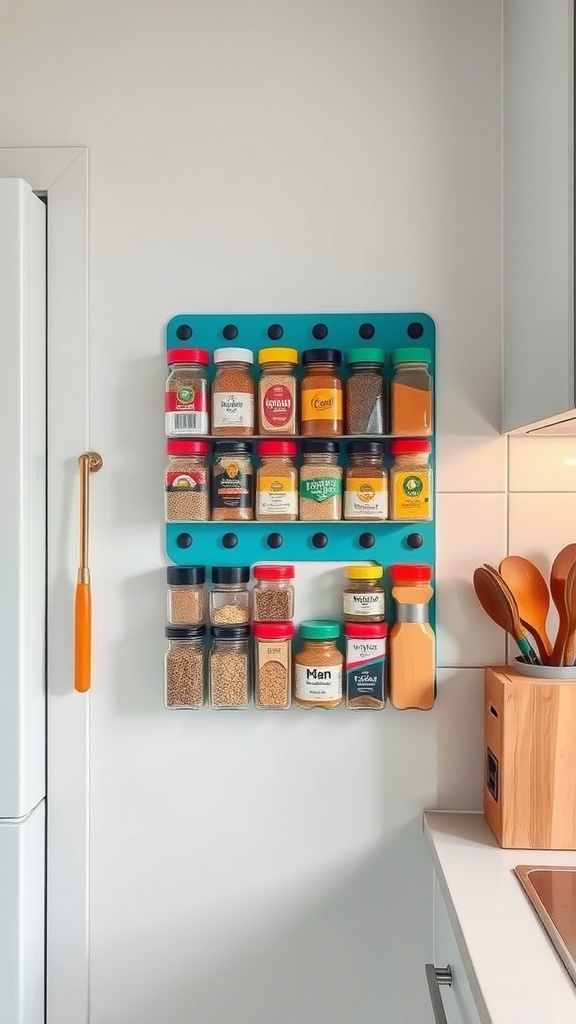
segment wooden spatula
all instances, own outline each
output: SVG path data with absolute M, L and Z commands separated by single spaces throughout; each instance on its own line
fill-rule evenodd
M 550 591 L 559 616 L 559 627 L 551 658 L 551 665 L 560 666 L 564 664 L 564 650 L 567 638 L 569 625 L 569 617 L 566 596 L 566 584 L 571 567 L 576 561 L 576 544 L 572 543 L 563 548 L 556 557 L 552 566 L 550 580 Z
M 514 638 L 526 662 L 536 665 L 540 663 L 536 654 L 525 634 L 521 625 L 517 606 L 514 598 L 506 584 L 498 572 L 491 567 L 480 567 L 475 570 L 473 577 L 474 588 L 479 601 L 486 613 L 502 628 Z
M 528 559 L 520 556 L 508 556 L 501 561 L 499 568 L 500 574 L 509 587 L 517 603 L 521 623 L 533 637 L 536 642 L 539 654 L 543 664 L 548 665 L 552 652 L 552 644 L 548 636 L 546 626 L 550 603 L 550 593 L 547 583 L 535 564 Z
M 569 571 L 566 584 L 566 603 L 568 618 L 568 622 L 563 657 L 563 666 L 573 666 L 576 659 L 576 562 L 572 564 Z

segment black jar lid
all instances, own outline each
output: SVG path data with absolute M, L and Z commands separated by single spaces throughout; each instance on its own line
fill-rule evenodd
M 231 584 L 248 583 L 250 579 L 250 566 L 240 566 L 236 567 L 220 566 L 214 566 L 212 569 L 212 582 L 216 584 Z
M 168 639 L 200 639 L 206 636 L 206 625 L 199 625 L 195 626 L 165 626 L 165 634 Z
M 244 442 L 232 440 L 228 441 L 222 440 L 224 441 L 219 441 L 214 444 L 214 453 L 216 456 L 229 453 L 236 454 L 251 455 L 253 450 L 253 446 L 252 442 Z
M 304 455 L 309 454 L 339 454 L 339 446 L 338 442 L 327 440 L 310 439 L 302 442 L 302 451 Z
M 206 575 L 205 565 L 195 565 L 194 566 L 182 567 L 171 566 L 167 568 L 167 581 L 168 585 L 176 586 L 197 585 L 205 583 Z
M 359 440 L 349 442 L 347 446 L 347 451 L 349 455 L 364 454 L 370 455 L 383 456 L 384 452 L 384 444 L 380 442 Z
M 342 351 L 331 348 L 315 348 L 305 350 L 302 354 L 302 362 L 304 366 L 317 363 L 332 363 L 340 367 L 342 360 Z
M 238 625 L 234 626 L 212 626 L 210 631 L 211 635 L 214 639 L 233 640 L 248 639 L 251 634 L 251 627 L 248 625 Z

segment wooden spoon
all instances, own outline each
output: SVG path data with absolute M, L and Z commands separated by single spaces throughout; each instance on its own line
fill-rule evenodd
M 552 566 L 550 580 L 550 591 L 559 616 L 559 627 L 551 658 L 551 665 L 560 666 L 564 664 L 564 651 L 569 625 L 569 618 L 566 597 L 566 587 L 568 575 L 571 567 L 576 561 L 576 544 L 570 544 L 563 548 L 556 557 Z
M 508 585 L 517 603 L 521 623 L 535 639 L 543 665 L 548 665 L 552 652 L 552 644 L 547 633 L 546 625 L 550 604 L 550 593 L 547 583 L 535 564 L 528 559 L 520 556 L 508 556 L 501 561 L 499 568 L 500 574 Z
M 539 664 L 538 658 L 522 628 L 515 600 L 509 589 L 496 570 L 491 567 L 480 567 L 475 570 L 473 576 L 474 588 L 479 601 L 486 613 L 502 628 L 514 638 L 526 662 L 533 664 Z
M 576 658 L 576 562 L 572 564 L 569 571 L 566 584 L 566 603 L 568 615 L 568 623 L 563 658 L 563 666 L 573 666 Z

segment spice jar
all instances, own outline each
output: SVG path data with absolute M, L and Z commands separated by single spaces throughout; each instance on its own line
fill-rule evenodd
M 362 347 L 348 351 L 346 357 L 350 372 L 346 387 L 346 429 L 349 434 L 382 434 L 386 432 L 385 385 L 383 370 L 386 358 L 384 350 L 378 348 Z
M 245 521 L 254 519 L 254 482 L 252 462 L 252 442 L 221 441 L 214 444 L 214 460 L 211 490 L 212 520 L 217 521 Z
M 298 363 L 298 353 L 296 349 L 281 347 L 272 347 L 260 350 L 258 360 L 262 370 L 262 375 L 259 382 L 259 429 L 261 434 L 274 434 L 293 435 L 297 433 L 297 383 L 295 375 L 295 369 Z
M 300 496 L 299 509 L 300 519 L 304 521 L 336 521 L 341 519 L 342 511 L 342 486 L 343 470 L 338 464 L 339 445 L 336 441 L 308 440 L 302 443 L 303 464 L 300 470 Z
M 263 441 L 258 443 L 257 452 L 261 459 L 261 466 L 257 469 L 256 488 L 256 519 L 260 521 L 293 521 L 297 519 L 298 509 L 298 471 L 293 461 L 297 451 L 296 441 Z
M 309 620 L 301 623 L 300 630 L 302 641 L 301 650 L 294 655 L 295 674 L 294 699 L 299 706 L 306 709 L 319 708 L 331 709 L 340 705 L 342 701 L 343 656 L 337 648 L 336 643 L 340 635 L 340 627 L 338 622 L 327 620 Z
M 382 710 L 385 705 L 385 679 L 387 627 L 385 623 L 363 624 L 350 622 L 345 624 L 344 631 L 346 642 L 346 706 L 351 709 L 365 709 Z
M 213 708 L 245 708 L 249 705 L 250 691 L 249 641 L 251 631 L 249 626 L 211 626 L 212 643 L 210 653 L 210 703 Z
M 169 461 L 165 476 L 165 516 L 167 522 L 207 521 L 210 517 L 207 458 L 209 444 L 205 441 L 169 440 L 167 446 Z
M 295 630 L 292 622 L 265 623 L 257 622 L 253 628 L 255 655 L 255 703 L 257 707 L 267 709 L 285 709 L 291 706 L 291 648 Z
M 212 388 L 212 434 L 216 436 L 251 436 L 254 432 L 254 406 L 255 384 L 250 372 L 254 357 L 251 349 L 227 347 L 215 350 L 213 355 L 216 371 Z
M 405 441 L 396 441 L 391 443 L 391 453 L 395 460 L 390 471 L 390 519 L 402 521 L 430 520 L 432 516 L 432 471 L 429 465 L 429 458 L 432 447 L 431 442 L 423 440 Z
M 428 369 L 431 363 L 431 351 L 426 348 L 400 348 L 392 352 L 392 361 L 395 368 L 391 386 L 391 430 L 393 434 L 408 436 L 419 436 L 431 434 L 433 429 L 432 379 Z
M 294 613 L 294 587 L 292 581 L 295 576 L 295 569 L 293 565 L 276 565 L 256 565 L 253 569 L 253 574 L 256 581 L 253 594 L 254 600 L 254 621 L 267 622 L 281 621 L 286 622 L 292 618 Z
M 346 568 L 345 572 L 348 582 L 343 592 L 343 611 L 345 621 L 365 623 L 385 621 L 385 596 L 382 581 L 384 571 L 382 565 L 375 565 L 359 566 L 353 565 Z
M 368 521 L 379 521 L 386 520 L 388 513 L 387 472 L 383 462 L 384 447 L 382 443 L 369 441 L 352 441 L 347 446 L 350 463 L 346 470 L 345 480 L 344 516 L 345 520 Z
M 209 419 L 208 414 L 209 402 L 207 374 L 207 368 L 209 361 L 209 353 L 205 350 L 193 348 L 168 350 L 167 357 L 169 372 L 166 382 L 165 399 L 165 432 L 168 437 L 179 437 L 193 435 L 205 435 L 209 433 Z
M 342 359 L 341 352 L 334 348 L 304 350 L 302 358 L 305 374 L 301 383 L 301 433 L 306 436 L 326 436 L 341 435 L 343 431 L 343 385 L 338 370 Z
M 392 587 L 392 596 L 396 604 L 396 620 L 390 632 L 389 694 L 392 705 L 398 709 L 415 708 L 427 710 L 432 708 L 435 698 L 435 634 L 428 621 L 428 605 L 434 593 L 431 586 L 432 566 L 419 564 L 390 565 L 389 571 Z
M 198 566 L 181 567 L 171 566 L 167 568 L 167 616 L 169 624 L 194 626 L 204 624 L 206 612 L 205 567 L 198 564 Z
M 203 706 L 205 693 L 205 657 L 204 653 L 206 628 L 203 624 L 195 627 L 186 627 L 166 626 L 165 633 L 169 643 L 165 658 L 165 707 L 170 708 L 185 708 L 198 709 Z
M 245 624 L 249 622 L 250 616 L 250 596 L 248 586 L 250 578 L 250 566 L 231 567 L 223 566 L 213 566 L 211 575 L 213 588 L 210 594 L 210 622 L 215 625 L 222 625 Z

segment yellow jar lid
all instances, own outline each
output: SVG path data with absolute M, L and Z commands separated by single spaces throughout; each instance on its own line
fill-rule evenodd
M 373 565 L 369 566 L 348 566 L 345 571 L 347 578 L 354 580 L 377 580 L 382 578 L 384 570 L 382 566 L 378 565 Z
M 258 354 L 258 360 L 260 364 L 271 362 L 285 362 L 298 364 L 299 358 L 297 349 L 286 347 L 268 347 L 260 350 Z

